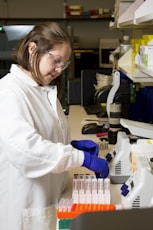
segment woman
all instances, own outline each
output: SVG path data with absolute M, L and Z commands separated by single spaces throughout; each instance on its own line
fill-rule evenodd
M 75 141 L 70 144 L 70 138 L 68 125 L 56 93 L 60 91 L 61 74 L 64 69 L 68 67 L 72 50 L 70 38 L 64 29 L 58 24 L 51 22 L 46 22 L 35 26 L 32 31 L 23 38 L 15 49 L 14 56 L 17 64 L 12 64 L 10 71 L 0 82 L 0 180 L 0 229 L 7 230 L 51 230 L 55 229 L 55 206 L 58 202 L 66 184 L 67 172 L 71 169 L 80 166 L 84 166 L 100 174 L 103 178 L 108 176 L 108 166 L 106 161 L 97 157 L 98 151 L 92 142 L 87 143 L 83 141 Z M 93 154 L 90 150 L 94 147 Z

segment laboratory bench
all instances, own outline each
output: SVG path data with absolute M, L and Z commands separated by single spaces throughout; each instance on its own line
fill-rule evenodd
M 68 121 L 70 126 L 71 132 L 71 139 L 74 140 L 82 140 L 89 139 L 94 141 L 97 142 L 98 140 L 97 136 L 93 134 L 82 134 L 81 130 L 83 125 L 86 123 L 97 121 L 99 118 L 98 119 L 96 115 L 88 115 L 83 107 L 79 105 L 70 105 L 69 110 Z M 72 196 L 72 181 L 75 173 L 76 174 L 93 174 L 93 172 L 89 170 L 84 167 L 79 167 L 70 171 L 69 174 L 68 182 L 67 187 L 62 197 L 69 198 L 73 197 Z M 110 184 L 111 202 L 111 203 L 116 204 L 120 204 L 121 197 L 120 196 L 120 184 Z M 104 149 L 99 151 L 99 156 L 102 157 L 103 157 L 111 150 L 112 146 L 107 145 L 109 146 Z M 106 121 L 107 118 L 103 118 L 103 121 Z
M 70 105 L 69 108 L 69 115 L 67 116 L 71 131 L 71 139 L 74 140 L 85 140 L 89 139 L 99 143 L 99 138 L 95 135 L 97 134 L 82 134 L 82 126 L 87 123 L 92 122 L 96 122 L 99 118 L 95 115 L 88 115 L 85 110 L 81 105 Z M 69 218 L 67 217 L 70 215 L 69 212 L 67 214 L 60 212 L 62 213 L 61 215 L 69 215 L 64 218 L 59 217 L 60 210 L 57 214 L 57 230 L 70 230 L 71 221 L 77 218 L 74 218 L 81 215 L 77 213 L 76 216 L 75 216 L 75 212 L 80 212 L 77 210 L 78 206 L 80 210 L 81 208 L 80 214 L 84 212 L 87 213 L 90 211 L 82 211 L 82 207 L 88 209 L 87 206 L 91 208 L 91 209 L 96 207 L 94 203 L 92 207 L 89 202 L 89 204 L 81 204 L 76 202 L 76 203 L 72 201 L 74 205 L 73 208 L 71 205 L 73 211 L 72 212 L 73 217 Z M 119 184 L 112 184 L 109 182 L 110 189 L 109 192 L 109 203 L 106 204 L 102 202 L 102 203 L 98 205 L 98 211 L 101 208 L 102 211 L 107 210 L 115 210 L 117 206 L 118 207 L 120 208 L 120 199 L 121 201 L 120 193 L 120 189 L 121 185 Z M 82 167 L 77 167 L 69 172 L 68 180 L 66 189 L 65 190 L 61 197 L 61 199 L 66 200 L 64 201 L 71 199 L 73 196 L 72 191 L 73 193 L 73 183 L 74 175 L 80 175 L 82 176 L 91 175 L 95 176 L 94 172 L 87 169 L 88 168 Z M 104 147 L 103 149 L 99 147 L 99 156 L 104 158 L 106 154 L 110 151 L 113 146 L 108 145 L 108 143 L 102 147 Z M 100 120 L 106 121 L 107 121 L 107 117 Z M 75 205 L 76 208 L 74 208 Z M 79 229 L 78 226 L 77 229 Z

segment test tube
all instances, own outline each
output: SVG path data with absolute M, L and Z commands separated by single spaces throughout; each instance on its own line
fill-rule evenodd
M 72 191 L 72 195 L 73 203 L 79 203 L 79 192 L 78 194 L 79 188 L 79 180 L 78 176 L 75 176 L 75 178 L 73 178 L 73 184 Z
M 104 200 L 105 202 L 104 197 L 103 183 L 103 179 L 102 178 L 98 178 L 98 204 L 104 204 Z
M 91 204 L 92 199 L 91 198 L 91 180 L 92 182 L 91 178 L 86 178 L 85 181 L 85 203 L 87 204 Z
M 80 175 L 79 182 L 79 202 L 80 204 L 84 204 L 85 202 L 85 180 L 84 175 Z
M 90 203 L 94 204 L 98 204 L 98 197 L 97 184 L 98 182 L 96 178 L 93 178 L 91 184 L 92 182 L 92 202 Z
M 108 178 L 104 179 L 103 183 L 104 181 L 104 200 L 105 204 L 110 204 L 110 180 L 111 179 Z

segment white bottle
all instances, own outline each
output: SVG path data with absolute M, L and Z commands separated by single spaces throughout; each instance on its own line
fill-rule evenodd
M 129 36 L 128 35 L 124 35 L 123 38 L 123 39 L 120 44 L 120 57 L 124 55 L 131 47 L 131 42 L 130 44 Z

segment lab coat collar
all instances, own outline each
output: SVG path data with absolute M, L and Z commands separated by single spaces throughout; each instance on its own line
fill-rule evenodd
M 18 79 L 19 77 L 21 81 L 22 80 L 27 84 L 31 85 L 32 86 L 39 86 L 37 82 L 35 81 L 21 69 L 19 67 L 17 64 L 12 64 L 10 70 L 11 74 L 15 75 Z
M 12 64 L 10 70 L 11 74 L 12 74 L 18 78 L 21 80 L 19 81 L 24 81 L 25 83 L 35 87 L 39 87 L 48 91 L 52 91 L 50 90 L 54 91 L 55 95 L 57 95 L 57 87 L 54 85 L 50 86 L 46 85 L 47 86 L 41 86 L 28 75 L 23 71 L 22 71 L 17 64 Z

